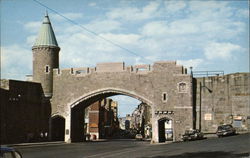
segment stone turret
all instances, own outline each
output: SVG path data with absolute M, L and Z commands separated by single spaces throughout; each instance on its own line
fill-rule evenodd
M 58 46 L 56 38 L 49 18 L 48 14 L 46 13 L 41 27 L 37 38 L 32 48 L 33 56 L 33 81 L 41 83 L 44 93 L 46 97 L 51 97 L 52 95 L 53 81 L 53 69 L 55 68 L 59 68 L 59 55 L 60 47 Z

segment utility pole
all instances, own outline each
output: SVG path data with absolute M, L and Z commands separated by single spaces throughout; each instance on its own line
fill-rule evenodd
M 199 112 L 199 129 L 201 132 L 201 123 L 202 117 L 201 116 L 202 110 L 201 112 L 202 98 L 202 88 L 206 88 L 210 94 L 211 93 L 213 92 L 213 91 L 207 87 L 205 85 L 205 81 L 203 77 L 203 86 L 200 80 L 200 93 L 199 91 L 200 95 L 200 103 L 199 107 L 200 111 Z
M 200 92 L 200 99 L 199 112 L 199 129 L 201 132 L 201 106 L 202 102 L 201 104 L 202 100 L 202 95 L 201 97 L 202 93 L 202 86 L 201 81 L 199 87 L 200 85 L 200 90 L 199 88 Z

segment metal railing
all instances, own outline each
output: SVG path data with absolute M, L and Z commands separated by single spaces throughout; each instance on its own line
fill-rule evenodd
M 203 77 L 218 76 L 223 76 L 224 75 L 224 71 L 192 71 L 193 77 Z

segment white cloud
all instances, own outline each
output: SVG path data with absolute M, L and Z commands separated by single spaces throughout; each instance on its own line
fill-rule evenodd
M 218 11 L 224 8 L 228 5 L 228 2 L 224 1 L 189 1 L 189 6 L 192 11 Z
M 186 68 L 190 69 L 189 68 L 191 67 L 194 68 L 194 69 L 198 67 L 202 64 L 204 64 L 204 60 L 202 59 L 191 59 L 189 60 L 177 60 L 177 64 L 182 65 Z
M 25 79 L 25 75 L 29 74 L 31 73 L 32 61 L 32 54 L 31 50 L 21 47 L 23 46 L 17 45 L 9 45 L 11 46 L 1 47 L 1 78 L 21 79 Z
M 82 32 L 82 28 L 76 25 L 72 25 L 68 26 L 63 26 L 62 30 L 61 28 L 60 30 L 59 28 L 60 34 L 66 34 L 66 33 L 70 35 L 70 34 L 79 33 L 77 32 Z
M 86 25 L 83 26 L 97 33 L 109 32 L 112 31 L 121 29 L 121 23 L 117 21 L 113 20 L 108 20 L 104 19 L 106 20 L 98 20 L 92 21 Z
M 240 9 L 236 12 L 236 16 L 245 18 L 249 18 L 249 9 Z
M 142 34 L 148 36 L 159 36 L 166 37 L 166 35 L 176 35 L 191 34 L 199 32 L 200 28 L 196 25 L 193 23 L 188 22 L 190 21 L 184 20 L 179 20 L 168 24 L 167 22 L 157 21 L 151 22 L 146 24 L 142 29 Z
M 99 62 L 126 61 L 131 61 L 135 60 L 133 55 L 131 58 L 131 54 L 126 53 L 120 48 L 111 44 L 108 42 L 100 38 L 103 37 L 108 40 L 110 40 L 115 43 L 123 46 L 126 45 L 129 47 L 133 46 L 139 38 L 139 36 L 135 34 L 122 34 L 102 33 L 99 37 L 92 35 L 87 34 L 82 29 L 77 32 L 65 32 L 57 36 L 58 42 L 61 49 L 60 56 L 61 54 L 60 60 L 61 58 L 62 67 L 75 67 L 92 66 Z
M 41 21 L 33 21 L 29 22 L 25 24 L 24 23 L 24 28 L 28 31 L 33 33 L 37 33 L 38 32 L 40 27 L 42 23 Z
M 138 41 L 140 37 L 139 35 L 135 34 L 116 34 L 109 33 L 105 34 L 99 34 L 106 39 L 113 41 L 116 43 L 118 43 L 124 45 L 133 45 L 138 42 Z
M 38 35 L 30 35 L 32 36 L 28 36 L 26 40 L 27 45 L 29 46 L 33 46 Z
M 152 18 L 158 15 L 158 13 L 159 3 L 155 1 L 151 1 L 149 4 L 142 8 L 131 7 L 123 8 L 116 8 L 111 10 L 111 11 L 106 14 L 107 16 L 108 17 L 112 19 L 122 19 L 130 21 L 139 20 L 144 20 Z
M 142 27 L 141 31 L 143 35 L 155 37 L 159 37 L 185 35 L 196 35 L 191 38 L 205 38 L 204 43 L 206 39 L 210 40 L 216 38 L 225 40 L 234 37 L 247 30 L 247 28 L 243 22 L 231 18 L 233 12 L 231 7 L 227 6 L 228 3 L 224 2 L 218 2 L 210 1 L 205 2 L 197 1 L 190 1 L 188 7 L 184 4 L 180 6 L 183 6 L 188 13 L 185 13 L 185 16 L 181 18 L 177 18 L 173 17 L 174 15 L 163 21 L 151 21 L 147 23 Z M 174 4 L 183 2 L 181 1 L 176 2 L 172 1 L 166 1 L 166 3 L 170 3 L 169 6 L 173 5 L 174 6 L 179 6 Z
M 159 5 L 159 3 L 155 1 L 151 1 L 150 3 L 143 8 L 142 9 L 142 14 L 147 14 L 148 15 L 152 13 L 156 13 L 158 9 Z
M 95 7 L 97 4 L 94 2 L 92 2 L 88 4 L 88 6 Z
M 150 36 L 166 36 L 163 34 L 166 34 L 168 30 L 167 31 L 167 27 L 165 23 L 164 22 L 154 21 L 156 22 L 152 22 L 145 24 L 147 25 L 144 25 L 141 31 L 143 35 Z
M 241 46 L 235 44 L 229 43 L 222 43 L 210 42 L 204 49 L 204 53 L 207 59 L 222 59 L 224 60 L 232 58 L 232 53 L 242 50 Z
M 185 1 L 165 1 L 165 7 L 167 12 L 170 13 L 174 13 L 183 9 L 187 6 L 187 5 Z

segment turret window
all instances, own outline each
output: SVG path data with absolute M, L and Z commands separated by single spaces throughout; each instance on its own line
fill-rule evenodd
M 48 73 L 49 73 L 49 65 L 46 65 L 45 68 L 45 72 Z

